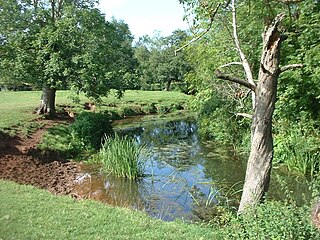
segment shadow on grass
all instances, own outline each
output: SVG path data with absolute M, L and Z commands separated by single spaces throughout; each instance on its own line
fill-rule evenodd
M 74 159 L 82 153 L 83 149 L 83 145 L 80 141 L 76 139 L 69 125 L 58 125 L 60 126 L 55 126 L 47 130 L 43 138 L 42 142 L 38 145 L 36 149 L 33 149 L 30 153 L 33 157 L 37 157 L 43 162 L 49 162 L 54 161 L 67 162 L 67 159 Z

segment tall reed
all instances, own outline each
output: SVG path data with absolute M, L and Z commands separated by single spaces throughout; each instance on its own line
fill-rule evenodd
M 97 159 L 103 166 L 106 171 L 110 172 L 116 176 L 121 177 L 132 179 L 143 176 L 144 171 L 145 167 L 145 147 L 137 144 L 134 139 L 130 138 L 126 136 L 122 137 L 116 134 L 114 137 L 104 137 L 104 142 L 98 154 Z

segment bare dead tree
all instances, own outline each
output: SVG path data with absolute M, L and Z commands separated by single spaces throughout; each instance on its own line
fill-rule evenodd
M 269 187 L 273 155 L 272 118 L 275 106 L 278 78 L 281 73 L 288 70 L 302 67 L 302 64 L 291 64 L 280 68 L 280 54 L 281 44 L 286 38 L 279 29 L 279 25 L 285 16 L 283 13 L 278 14 L 272 22 L 266 28 L 263 34 L 263 47 L 261 56 L 259 72 L 257 81 L 254 81 L 253 74 L 248 60 L 245 54 L 242 50 L 238 35 L 237 25 L 236 0 L 230 0 L 227 2 L 228 8 L 231 3 L 232 17 L 232 31 L 230 30 L 240 61 L 228 63 L 221 66 L 216 70 L 215 75 L 217 78 L 239 84 L 249 89 L 252 94 L 252 102 L 253 114 L 243 113 L 239 113 L 236 115 L 247 117 L 252 119 L 251 136 L 251 148 L 247 166 L 246 175 L 240 205 L 238 211 L 240 213 L 244 211 L 246 207 L 255 205 L 260 202 Z M 225 67 L 229 67 L 234 65 L 242 65 L 246 79 L 241 79 L 228 74 L 222 71 Z M 212 17 L 209 28 L 204 32 L 182 47 L 176 50 L 176 53 L 199 39 L 210 30 L 213 22 Z M 303 0 L 274 0 L 287 4 L 297 3 Z M 216 8 L 215 15 L 222 3 Z
M 247 165 L 246 176 L 240 204 L 238 211 L 240 214 L 247 206 L 251 206 L 257 204 L 268 190 L 270 181 L 270 176 L 273 157 L 272 118 L 275 107 L 277 88 L 277 83 L 279 75 L 286 70 L 302 67 L 302 64 L 293 64 L 280 68 L 280 52 L 281 44 L 285 39 L 278 29 L 280 22 L 284 19 L 284 14 L 279 14 L 267 28 L 263 34 L 263 46 L 257 85 L 253 79 L 253 74 L 246 56 L 242 50 L 237 31 L 236 0 L 231 0 L 233 40 L 241 62 L 234 62 L 221 66 L 215 73 L 217 78 L 233 82 L 249 88 L 252 93 L 252 97 L 253 115 L 244 113 L 237 114 L 252 119 L 251 144 L 250 154 Z M 221 69 L 227 66 L 242 64 L 246 79 L 240 79 L 222 72 Z

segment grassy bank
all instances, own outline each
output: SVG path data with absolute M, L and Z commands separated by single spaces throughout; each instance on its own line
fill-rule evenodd
M 67 196 L 57 196 L 30 186 L 22 186 L 15 183 L 0 180 L 0 239 L 51 239 L 149 239 L 320 239 L 320 231 L 311 225 L 310 209 L 306 207 L 298 207 L 278 202 L 267 202 L 240 216 L 226 214 L 213 221 L 210 226 L 206 224 L 192 224 L 180 221 L 169 222 L 153 219 L 142 212 L 108 206 L 98 202 L 86 200 L 75 200 Z
M 96 110 L 101 112 L 108 111 L 116 113 L 121 117 L 132 115 L 154 113 L 166 113 L 178 109 L 184 109 L 190 96 L 178 92 L 156 91 L 132 91 L 128 90 L 124 94 L 123 98 L 119 99 L 112 93 L 106 98 L 102 98 L 103 102 L 97 106 Z M 20 130 L 27 127 L 25 123 L 40 117 L 32 113 L 37 107 L 41 95 L 41 91 L 30 91 L 12 92 L 0 91 L 0 129 L 15 129 Z M 74 103 L 71 99 L 71 92 L 67 91 L 57 91 L 56 98 L 56 102 L 57 110 L 60 111 L 65 108 L 75 113 L 84 110 L 84 104 L 91 101 L 82 95 L 80 95 L 80 103 Z
M 111 207 L 94 201 L 77 201 L 69 197 L 63 196 L 54 196 L 45 191 L 28 186 L 23 186 L 10 182 L 0 181 L 0 239 L 72 239 L 202 239 L 212 239 L 213 235 L 212 229 L 190 224 L 186 224 L 182 222 L 164 222 L 153 219 L 141 212 L 132 211 L 128 209 L 123 209 Z

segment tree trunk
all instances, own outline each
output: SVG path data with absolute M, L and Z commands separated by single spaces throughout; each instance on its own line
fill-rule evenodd
M 45 85 L 43 88 L 39 107 L 37 109 L 37 114 L 47 114 L 52 117 L 53 117 L 56 115 L 55 108 L 55 97 L 56 89 L 49 87 L 51 86 Z
M 263 38 L 263 51 L 261 59 L 259 74 L 259 79 L 256 90 L 256 101 L 253 118 L 251 137 L 251 151 L 247 165 L 246 176 L 240 204 L 238 211 L 240 213 L 244 211 L 246 207 L 255 205 L 263 198 L 264 194 L 268 191 L 270 179 L 271 168 L 273 157 L 272 119 L 272 117 L 275 106 L 277 87 L 277 80 L 280 73 L 279 63 L 280 55 L 280 49 L 282 38 L 278 30 L 278 24 L 283 19 L 284 15 L 280 13 L 264 33 Z
M 172 80 L 173 79 L 169 79 L 167 82 L 166 87 L 166 91 L 170 91 Z

